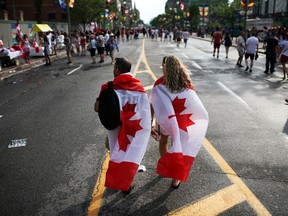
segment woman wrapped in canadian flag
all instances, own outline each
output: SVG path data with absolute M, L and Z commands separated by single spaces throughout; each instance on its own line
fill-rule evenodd
M 162 66 L 163 74 L 155 83 L 150 96 L 152 116 L 155 114 L 158 127 L 152 127 L 151 135 L 159 142 L 159 146 L 160 158 L 158 162 L 156 173 L 164 177 L 172 178 L 171 187 L 177 189 L 181 182 L 186 182 L 190 169 L 194 160 L 202 145 L 208 126 L 208 114 L 202 103 L 198 97 L 191 83 L 191 80 L 185 67 L 176 56 L 168 56 L 163 58 Z M 172 146 L 168 148 L 168 138 L 170 135 L 172 139 Z

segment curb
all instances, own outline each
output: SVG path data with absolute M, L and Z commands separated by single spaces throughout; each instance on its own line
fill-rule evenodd
M 13 66 L 8 68 L 3 68 L 2 66 L 2 71 L 0 71 L 0 80 L 2 80 L 4 79 L 12 76 L 25 71 L 28 69 L 30 69 L 42 64 L 45 62 L 45 58 L 44 56 L 39 58 L 42 58 L 40 59 L 31 59 L 30 62 L 32 63 L 28 64 L 25 64 L 23 63 L 17 66 Z M 57 57 L 56 55 L 50 56 L 52 62 L 53 61 L 54 61 L 65 56 L 66 56 L 66 51 L 58 51 Z

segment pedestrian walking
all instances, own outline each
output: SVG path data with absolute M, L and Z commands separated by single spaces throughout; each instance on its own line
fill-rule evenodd
M 280 61 L 282 65 L 283 69 L 283 81 L 286 81 L 288 77 L 288 73 L 287 69 L 286 64 L 288 61 L 288 31 L 285 35 L 285 39 L 282 43 L 280 51 Z
M 44 38 L 44 52 L 46 65 L 45 63 L 46 67 L 47 65 L 51 65 L 50 52 L 50 45 L 47 35 L 45 35 Z
M 228 55 L 230 46 L 232 46 L 232 42 L 229 32 L 226 32 L 225 35 L 224 40 L 224 44 L 225 48 L 226 58 L 228 58 Z
M 208 114 L 194 90 L 187 70 L 183 64 L 174 56 L 163 57 L 162 65 L 163 75 L 155 83 L 150 96 L 151 108 L 152 117 L 155 112 L 157 124 L 156 128 L 152 126 L 151 136 L 159 141 L 159 146 L 160 158 L 158 162 L 156 173 L 162 176 L 173 179 L 171 185 L 172 188 L 177 189 L 181 182 L 186 182 L 190 169 L 194 160 L 202 145 L 208 126 Z M 171 136 L 172 147 L 168 147 L 168 137 Z
M 248 71 L 248 69 L 250 73 L 252 72 L 253 62 L 257 53 L 258 56 L 258 49 L 259 41 L 257 37 L 256 39 L 256 31 L 252 31 L 251 33 L 252 35 L 248 38 L 246 42 L 246 46 L 245 61 L 246 67 L 245 71 Z M 248 58 L 250 58 L 250 68 L 249 70 L 248 62 Z
M 116 63 L 114 62 L 115 60 L 113 59 L 115 59 L 114 55 L 116 54 L 114 54 L 117 49 L 117 52 L 119 52 L 119 50 L 117 42 L 115 38 L 114 34 L 110 34 L 109 40 L 108 41 L 110 50 L 109 51 L 111 59 L 111 64 L 112 64 Z
M 96 62 L 96 47 L 97 49 L 96 43 L 95 36 L 94 34 L 90 34 L 90 45 L 89 45 L 90 47 L 89 52 L 90 50 L 90 55 L 92 59 L 92 64 L 95 64 Z
M 25 63 L 28 64 L 30 64 L 30 53 L 31 47 L 28 35 L 26 34 L 24 34 L 23 37 L 22 43 L 24 54 Z
M 86 36 L 82 31 L 80 34 L 80 41 L 81 51 L 81 55 L 84 56 L 86 55 L 86 45 L 87 43 Z
M 71 58 L 72 58 L 71 55 L 71 48 L 72 44 L 71 43 L 71 39 L 69 38 L 67 33 L 65 31 L 64 33 L 64 42 L 66 49 L 67 60 L 68 60 L 67 64 L 71 64 L 72 63 Z
M 185 29 L 183 33 L 183 38 L 185 47 L 186 49 L 188 39 L 189 37 L 189 32 Z
M 105 56 L 104 53 L 105 47 L 105 43 L 103 35 L 99 35 L 97 41 L 97 47 L 98 53 L 100 57 L 100 59 L 99 63 L 103 63 L 104 61 Z
M 241 31 L 239 36 L 238 36 L 236 40 L 238 55 L 239 55 L 236 65 L 240 67 L 245 67 L 242 64 L 242 62 L 245 50 L 245 42 L 244 37 L 245 35 L 243 31 Z
M 276 37 L 276 36 L 275 32 L 271 32 L 269 36 L 270 37 L 265 38 L 264 40 L 266 44 L 266 52 L 265 50 L 266 58 L 266 65 L 265 63 L 266 68 L 264 72 L 264 73 L 268 74 L 269 70 L 269 65 L 270 67 L 270 72 L 272 75 L 275 70 L 275 66 L 276 58 L 279 46 L 278 45 L 278 40 Z
M 176 39 L 177 47 L 179 47 L 181 42 L 182 36 L 182 32 L 181 31 L 177 29 L 176 34 L 175 33 Z
M 214 58 L 215 56 L 216 48 L 217 50 L 217 58 L 219 58 L 220 46 L 222 42 L 222 34 L 219 30 L 219 27 L 216 27 L 216 31 L 213 34 L 212 40 L 211 43 L 212 44 L 214 45 L 213 56 Z
M 122 124 L 113 130 L 108 130 L 108 136 L 110 152 L 110 159 L 105 180 L 105 187 L 115 190 L 120 190 L 125 194 L 130 193 L 133 188 L 133 184 L 132 183 L 145 152 L 148 144 L 151 131 L 151 116 L 150 107 L 147 95 L 140 81 L 132 76 L 131 72 L 131 63 L 125 58 L 116 58 L 115 61 L 113 75 L 114 73 L 113 87 L 118 97 L 119 101 Z M 101 101 L 98 97 L 95 103 L 94 109 L 97 113 L 101 105 Z M 101 92 L 108 88 L 108 83 L 102 85 Z
M 79 34 L 76 34 L 74 38 L 74 44 L 76 48 L 77 56 L 81 55 L 80 54 L 80 46 L 81 40 Z

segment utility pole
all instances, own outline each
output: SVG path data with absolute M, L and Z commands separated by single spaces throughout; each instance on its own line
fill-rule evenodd
M 249 0 L 245 0 L 245 4 L 244 13 L 245 11 L 244 16 L 244 23 L 243 28 L 245 35 L 246 40 L 247 38 L 247 29 L 246 31 L 247 27 L 247 16 L 248 6 Z
M 67 15 L 68 29 L 68 36 L 71 37 L 71 28 L 70 13 L 69 0 L 66 0 L 66 9 Z

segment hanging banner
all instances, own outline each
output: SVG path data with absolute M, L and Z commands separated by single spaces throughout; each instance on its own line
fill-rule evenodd
M 66 0 L 59 0 L 59 3 L 62 9 L 65 10 L 66 10 Z M 74 0 L 69 0 L 69 7 L 71 10 L 74 6 Z
M 199 6 L 199 10 L 200 16 L 208 16 L 209 11 L 209 7 L 207 7 Z
M 184 9 L 184 4 L 185 3 L 181 2 L 180 7 L 180 11 L 182 11 L 183 13 Z

